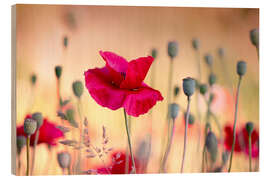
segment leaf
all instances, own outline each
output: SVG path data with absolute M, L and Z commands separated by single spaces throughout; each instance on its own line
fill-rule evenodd
M 59 129 L 64 133 L 66 133 L 70 131 L 71 130 L 67 127 L 61 126 L 60 125 L 56 127 Z
M 64 120 L 67 120 L 67 116 L 61 111 L 58 111 L 57 114 L 57 116 Z
M 64 141 L 59 141 L 59 143 L 63 144 L 63 145 L 74 146 L 77 144 L 78 144 L 78 142 L 74 140 L 62 140 Z
M 62 107 L 69 103 L 71 101 L 68 99 L 63 101 L 61 97 L 60 99 L 60 103 L 59 101 L 61 107 Z

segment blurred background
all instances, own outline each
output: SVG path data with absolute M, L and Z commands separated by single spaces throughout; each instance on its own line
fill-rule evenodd
M 159 102 L 152 108 L 152 114 L 148 113 L 137 118 L 131 118 L 131 137 L 134 151 L 139 148 L 140 143 L 151 134 L 152 140 L 151 154 L 146 173 L 158 173 L 162 141 L 166 121 L 167 109 L 166 99 L 168 87 L 169 61 L 167 50 L 168 41 L 177 41 L 179 45 L 179 55 L 174 59 L 173 86 L 180 85 L 180 95 L 173 100 L 179 104 L 181 108 L 186 109 L 186 98 L 182 90 L 182 79 L 188 76 L 196 78 L 198 74 L 196 56 L 192 43 L 192 38 L 198 38 L 200 42 L 200 55 L 202 75 L 202 82 L 208 83 L 208 70 L 204 60 L 205 54 L 210 53 L 213 57 L 213 70 L 217 77 L 217 82 L 213 89 L 216 94 L 216 99 L 212 109 L 220 121 L 222 127 L 233 124 L 234 116 L 234 99 L 238 77 L 236 73 L 236 64 L 238 60 L 245 60 L 247 64 L 247 73 L 243 79 L 241 87 L 238 124 L 240 129 L 246 122 L 251 121 L 255 124 L 255 128 L 259 131 L 259 63 L 255 47 L 251 44 L 249 34 L 251 29 L 259 28 L 259 9 L 227 8 L 191 8 L 169 7 L 137 7 L 91 6 L 41 5 L 16 5 L 16 64 L 17 126 L 22 125 L 26 115 L 38 111 L 55 124 L 62 124 L 61 120 L 57 115 L 57 87 L 54 69 L 58 64 L 63 67 L 60 92 L 62 97 L 71 99 L 71 103 L 75 108 L 77 102 L 72 90 L 72 83 L 77 80 L 84 82 L 84 72 L 91 68 L 100 67 L 106 65 L 98 53 L 99 50 L 115 52 L 129 60 L 144 56 L 151 55 L 151 51 L 154 47 L 158 53 L 154 63 L 156 72 L 154 88 L 160 91 L 164 98 L 163 102 Z M 123 113 L 122 109 L 115 111 L 99 106 L 84 87 L 81 105 L 83 117 L 87 117 L 89 122 L 88 126 L 91 142 L 99 147 L 102 143 L 102 126 L 106 127 L 106 132 L 110 139 L 109 146 L 118 151 L 125 151 L 127 144 Z M 66 150 L 72 154 L 74 150 L 61 144 L 57 144 L 49 151 L 46 144 L 39 144 L 36 151 L 37 155 L 34 170 L 34 175 L 46 175 L 63 174 L 57 162 L 57 153 Z M 174 138 L 167 164 L 167 173 L 178 173 L 182 158 L 184 127 L 182 111 L 176 121 Z M 201 162 L 201 152 L 197 153 L 198 128 L 203 128 L 203 124 L 196 119 L 194 125 L 190 127 L 188 133 L 189 143 L 187 148 L 185 172 L 200 172 Z M 248 157 L 244 154 L 236 154 L 231 171 L 248 171 Z M 104 164 L 97 158 L 82 158 L 82 170 L 93 169 Z M 224 58 L 228 71 L 228 76 L 224 76 L 224 67 L 218 55 L 218 48 L 224 48 L 225 52 Z M 25 147 L 21 154 L 22 167 L 20 174 L 25 174 Z M 37 75 L 36 87 L 32 88 L 30 78 L 33 73 Z M 151 85 L 151 77 L 152 65 L 145 80 L 147 84 Z M 205 115 L 206 107 L 202 99 L 200 105 L 203 118 Z M 63 139 L 70 139 L 79 134 L 68 132 Z M 196 101 L 191 102 L 191 112 L 196 113 Z M 105 164 L 110 163 L 110 156 L 104 157 Z M 68 40 L 68 47 L 64 46 L 63 41 L 66 36 Z M 213 131 L 218 135 L 218 130 L 214 127 Z M 70 126 L 66 122 L 64 126 Z

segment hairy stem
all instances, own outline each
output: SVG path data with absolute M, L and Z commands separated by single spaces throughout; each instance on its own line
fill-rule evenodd
M 128 143 L 131 157 L 132 161 L 132 170 L 133 168 L 135 175 L 136 173 L 136 169 L 134 157 L 132 152 L 132 148 L 131 143 L 129 130 L 127 117 L 125 109 L 124 108 L 124 113 L 125 123 L 126 131 L 128 139 Z
M 185 159 L 186 149 L 187 139 L 188 123 L 190 111 L 190 98 L 188 95 L 188 97 L 187 101 L 188 99 L 187 111 L 185 119 L 185 126 L 184 141 L 183 154 L 182 158 L 181 171 L 179 172 L 183 173 Z
M 125 165 L 125 173 L 128 174 L 129 168 L 129 155 L 128 154 L 129 148 L 127 145 L 126 150 Z M 128 120 L 129 128 L 128 126 L 130 134 L 131 134 L 131 115 L 130 117 L 129 115 Z
M 239 80 L 238 83 L 236 96 L 235 111 L 234 119 L 233 134 L 233 141 L 231 151 L 229 166 L 228 171 L 229 172 L 231 171 L 232 161 L 234 151 L 235 145 L 236 135 L 236 131 L 237 117 L 238 109 L 239 93 L 240 87 L 242 76 L 239 76 Z

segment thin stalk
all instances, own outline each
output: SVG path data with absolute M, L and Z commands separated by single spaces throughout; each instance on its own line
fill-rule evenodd
M 259 60 L 259 46 L 256 46 L 256 50 L 258 58 L 258 62 Z
M 32 155 L 32 164 L 31 171 L 31 175 L 33 175 L 34 168 L 35 162 L 36 147 L 38 142 L 39 136 L 39 132 L 40 134 L 39 129 L 37 129 L 35 138 L 34 143 L 34 145 Z
M 30 174 L 30 170 L 29 172 L 30 163 L 29 165 L 30 161 L 29 163 L 30 158 L 29 154 L 30 148 L 30 135 L 28 135 L 27 138 L 27 164 L 26 175 L 29 176 Z
M 252 159 L 251 161 L 252 157 L 252 153 L 251 155 L 252 152 L 251 145 L 251 133 L 249 133 L 249 170 L 251 173 L 252 169 Z
M 128 174 L 129 168 L 129 155 L 128 154 L 129 148 L 127 145 L 126 150 L 125 165 L 125 174 Z M 128 117 L 129 131 L 131 135 L 131 116 Z
M 239 93 L 240 87 L 242 76 L 239 76 L 239 80 L 238 83 L 236 96 L 235 111 L 234 119 L 233 134 L 233 142 L 231 151 L 230 160 L 228 171 L 229 173 L 231 170 L 232 160 L 235 146 L 236 134 L 236 129 L 237 117 L 238 109 Z
M 132 170 L 133 168 L 135 175 L 136 173 L 136 169 L 134 157 L 132 152 L 132 148 L 131 143 L 129 130 L 127 117 L 125 109 L 124 108 L 124 113 L 125 123 L 126 131 L 128 139 L 128 143 L 131 157 L 132 161 Z
M 196 54 L 196 56 L 198 67 L 198 81 L 201 82 L 201 70 L 200 55 L 199 50 L 197 50 L 195 54 Z M 199 123 L 200 126 L 201 124 L 201 115 L 199 105 L 199 93 L 196 93 L 196 106 L 197 112 Z M 198 132 L 198 137 L 197 152 L 199 151 L 200 145 L 201 133 L 201 129 L 199 125 Z
M 162 162 L 160 171 L 165 172 L 166 172 L 165 169 L 166 164 L 168 157 L 168 156 L 170 152 L 173 138 L 173 134 L 174 134 L 173 132 L 175 124 L 175 119 L 172 119 L 172 123 L 169 124 L 171 124 L 170 127 L 171 125 L 170 130 L 170 137 L 169 135 L 166 149 Z
M 81 106 L 81 100 L 82 99 L 78 98 L 77 106 L 77 110 L 79 115 L 80 120 L 79 122 L 80 126 L 79 131 L 80 129 L 80 135 L 79 146 L 81 147 L 82 145 L 82 141 L 83 135 L 82 131 L 83 127 L 82 117 Z M 81 155 L 81 149 L 80 147 L 78 150 L 78 155 L 76 167 L 76 171 L 78 172 L 80 171 Z
M 187 101 L 188 99 L 187 112 L 185 119 L 185 126 L 184 141 L 183 155 L 182 157 L 181 172 L 182 174 L 183 172 L 184 165 L 185 159 L 186 149 L 187 139 L 188 123 L 190 111 L 190 98 L 188 95 Z

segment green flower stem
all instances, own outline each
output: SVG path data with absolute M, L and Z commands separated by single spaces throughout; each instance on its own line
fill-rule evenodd
M 125 123 L 126 131 L 128 139 L 128 143 L 131 157 L 132 161 L 132 170 L 133 168 L 135 175 L 136 173 L 136 169 L 134 157 L 132 152 L 132 148 L 131 143 L 129 130 L 127 117 L 125 109 L 124 108 L 124 113 Z
M 173 137 L 174 132 L 173 134 L 173 132 L 175 124 L 175 119 L 172 119 L 172 123 L 170 123 L 170 137 L 169 135 L 168 140 L 164 156 L 162 162 L 160 172 L 166 172 L 165 168 L 169 153 L 170 153 L 172 143 Z
M 196 54 L 196 58 L 198 66 L 198 81 L 201 82 L 201 70 L 200 55 L 199 50 L 197 50 L 195 54 Z M 201 125 L 201 114 L 199 106 L 199 93 L 196 93 L 196 105 L 199 125 Z M 199 151 L 200 146 L 201 132 L 201 128 L 198 128 L 198 137 L 197 152 Z
M 256 50 L 258 58 L 258 62 L 259 60 L 259 46 L 256 46 Z
M 252 154 L 251 141 L 251 133 L 249 133 L 249 170 L 251 173 L 252 169 L 252 155 L 251 152 Z
M 188 99 L 187 111 L 185 119 L 185 126 L 184 141 L 183 154 L 182 158 L 181 171 L 179 172 L 183 173 L 185 159 L 186 149 L 187 139 L 188 123 L 190 112 L 190 98 L 188 95 L 187 101 Z
M 202 170 L 200 171 L 204 172 L 205 167 L 204 169 L 205 160 L 207 164 L 207 162 L 206 153 L 205 154 L 206 150 L 206 138 L 208 131 L 208 129 L 211 130 L 211 126 L 208 126 L 207 124 L 211 125 L 209 123 L 210 115 L 210 111 L 209 106 L 210 108 L 210 104 L 208 101 L 208 105 L 206 117 L 205 130 L 204 135 L 205 133 L 205 143 L 203 148 L 202 159 Z
M 129 168 L 129 157 L 128 150 L 129 152 L 129 148 L 127 145 L 126 150 L 125 165 L 125 173 L 128 174 Z M 128 116 L 128 120 L 129 128 L 128 126 L 130 134 L 131 134 L 131 116 Z
M 80 128 L 79 127 L 80 132 L 80 137 L 79 144 L 80 148 L 82 146 L 83 132 L 82 133 L 83 125 L 82 115 L 81 108 L 81 100 L 82 99 L 78 98 L 77 106 L 77 110 L 79 115 L 80 120 L 79 122 L 80 126 L 79 124 Z M 76 168 L 75 170 L 78 174 L 80 171 L 81 155 L 81 150 L 79 147 L 78 151 L 77 162 L 75 169 Z
M 35 160 L 36 148 L 38 142 L 39 136 L 39 132 L 40 134 L 39 129 L 37 129 L 35 139 L 34 141 L 34 145 L 32 155 L 32 164 L 31 171 L 31 175 L 33 175 L 34 168 L 35 164 Z
M 161 166 L 162 166 L 162 162 L 164 158 L 163 152 L 164 152 L 166 147 L 168 146 L 164 144 L 166 144 L 169 142 L 165 142 L 165 138 L 167 137 L 167 141 L 168 141 L 170 134 L 170 124 L 169 109 L 168 109 L 166 121 L 167 130 L 166 128 L 167 134 L 167 136 L 164 136 L 163 140 L 162 141 L 162 148 L 160 158 L 160 170 L 162 169 Z M 167 101 L 167 108 L 169 108 L 169 104 L 171 103 L 171 91 L 172 85 L 173 69 L 173 61 L 174 61 L 172 57 L 170 60 L 169 72 L 168 81 Z
M 27 138 L 27 146 L 26 144 L 27 148 L 27 164 L 26 175 L 29 176 L 30 174 L 30 170 L 29 172 L 30 168 L 29 170 L 30 164 L 29 165 L 30 161 L 29 163 L 30 158 L 29 154 L 30 148 L 30 135 L 28 135 Z
M 242 78 L 242 76 L 239 76 L 239 80 L 238 83 L 236 96 L 235 111 L 234 119 L 233 134 L 233 140 L 231 152 L 229 165 L 228 172 L 230 172 L 231 171 L 232 161 L 234 150 L 235 146 L 236 134 L 236 130 L 237 116 L 238 110 L 239 94 L 240 86 Z

